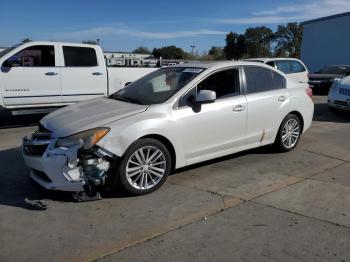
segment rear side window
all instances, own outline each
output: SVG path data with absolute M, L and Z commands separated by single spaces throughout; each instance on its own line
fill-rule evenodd
M 297 61 L 292 61 L 294 60 L 290 61 L 291 65 L 291 69 L 292 73 L 296 73 L 305 72 L 306 70 L 304 66 L 299 62 Z
M 63 51 L 65 63 L 65 66 L 74 67 L 90 67 L 97 66 L 97 58 L 96 53 L 94 48 L 83 47 L 63 46 Z
M 246 89 L 247 94 L 250 94 L 260 92 L 269 91 L 274 89 L 274 84 L 271 70 L 265 68 L 255 67 L 244 67 L 245 74 L 246 78 L 246 85 L 247 91 Z
M 275 61 L 276 66 L 278 69 L 286 74 L 288 74 L 304 72 L 306 71 L 306 68 L 299 62 L 295 60 L 277 60 L 279 61 Z

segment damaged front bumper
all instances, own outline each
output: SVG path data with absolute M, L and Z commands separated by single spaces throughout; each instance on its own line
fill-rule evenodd
M 111 165 L 112 156 L 103 150 L 98 148 L 87 151 L 81 149 L 81 145 L 72 146 L 68 148 L 64 147 L 56 147 L 57 139 L 51 139 L 47 134 L 46 136 L 38 133 L 34 133 L 31 138 L 23 138 L 22 154 L 26 165 L 31 168 L 30 176 L 39 184 L 45 188 L 51 190 L 55 190 L 76 192 L 85 191 L 92 186 L 100 185 L 105 183 L 108 171 Z

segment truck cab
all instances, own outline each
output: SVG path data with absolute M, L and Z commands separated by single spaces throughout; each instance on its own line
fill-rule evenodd
M 106 94 L 107 88 L 106 68 L 101 48 L 95 45 L 55 43 L 53 42 L 30 42 L 18 46 L 4 55 L 0 59 L 1 66 L 0 79 L 1 101 L 4 107 L 9 109 L 17 107 L 36 107 L 63 105 Z

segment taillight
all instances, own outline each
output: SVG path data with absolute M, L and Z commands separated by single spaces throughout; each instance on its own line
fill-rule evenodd
M 305 90 L 307 95 L 311 98 L 312 98 L 313 94 L 313 90 L 309 87 Z

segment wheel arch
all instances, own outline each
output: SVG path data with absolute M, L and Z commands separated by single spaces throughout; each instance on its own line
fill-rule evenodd
M 138 139 L 151 138 L 157 140 L 161 142 L 166 146 L 169 151 L 171 158 L 171 168 L 172 172 L 175 168 L 176 164 L 176 153 L 175 148 L 169 139 L 164 136 L 157 134 L 150 134 L 141 137 Z
M 301 113 L 300 112 L 295 110 L 296 111 L 292 111 L 287 114 L 287 115 L 290 114 L 296 115 L 299 119 L 301 123 L 301 133 L 303 133 L 304 127 L 304 119 Z

